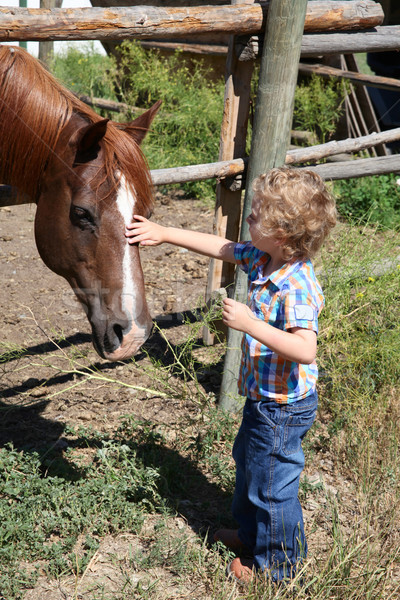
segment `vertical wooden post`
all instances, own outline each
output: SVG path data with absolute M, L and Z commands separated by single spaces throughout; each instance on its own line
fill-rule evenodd
M 250 96 L 250 90 L 253 67 L 253 61 L 239 62 L 235 50 L 235 37 L 230 35 L 225 75 L 225 87 L 224 110 L 221 128 L 219 160 L 223 161 L 241 157 L 245 155 Z M 234 241 L 238 240 L 240 222 L 241 200 L 241 182 L 234 181 L 217 183 L 216 201 L 214 221 L 214 234 L 221 236 Z M 234 265 L 217 260 L 213 258 L 210 263 L 206 294 L 207 301 L 214 290 L 232 284 L 234 280 Z M 205 344 L 212 344 L 215 336 L 205 327 L 203 333 L 203 339 Z M 243 0 L 232 0 L 232 4 L 243 3 Z M 255 0 L 246 0 L 246 4 L 253 4 Z
M 246 218 L 250 212 L 253 195 L 252 183 L 255 178 L 271 168 L 284 164 L 286 151 L 289 144 L 293 110 L 295 88 L 297 81 L 298 66 L 307 5 L 307 0 L 271 0 L 268 13 L 255 112 L 253 135 L 247 177 L 246 191 L 242 218 L 241 239 L 248 239 L 248 229 Z M 242 333 L 229 329 L 228 339 L 219 404 L 224 410 L 235 410 L 240 406 L 237 390 L 237 382 L 240 364 Z M 245 303 L 247 294 L 247 278 L 243 271 L 237 269 L 233 298 Z
M 50 41 L 43 41 L 39 43 L 39 49 L 38 58 L 48 67 L 54 51 L 54 42 Z M 61 8 L 62 0 L 40 0 L 40 8 L 48 9 L 57 8 Z
M 27 8 L 27 0 L 19 0 L 19 7 L 22 8 Z M 27 49 L 27 42 L 25 41 L 21 41 L 17 44 L 22 48 Z

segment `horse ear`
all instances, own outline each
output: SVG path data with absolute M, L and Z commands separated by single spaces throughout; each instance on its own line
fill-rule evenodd
M 150 128 L 151 124 L 159 109 L 162 103 L 161 99 L 160 101 L 156 102 L 152 107 L 143 113 L 133 121 L 128 123 L 115 123 L 116 126 L 124 131 L 130 135 L 139 146 Z
M 80 130 L 78 134 L 79 136 L 77 143 L 74 165 L 87 163 L 97 158 L 100 148 L 99 143 L 104 136 L 106 132 L 109 119 L 104 119 L 89 125 Z

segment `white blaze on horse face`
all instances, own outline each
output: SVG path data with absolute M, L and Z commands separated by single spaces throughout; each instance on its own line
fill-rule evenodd
M 124 248 L 124 253 L 122 267 L 123 281 L 123 285 L 121 297 L 122 309 L 129 321 L 130 329 L 132 328 L 132 321 L 135 321 L 138 316 L 135 311 L 137 296 L 132 273 L 131 249 L 127 241 Z M 125 226 L 131 223 L 133 218 L 135 203 L 135 199 L 127 185 L 124 177 L 122 175 L 120 186 L 117 197 L 117 206 L 123 218 Z

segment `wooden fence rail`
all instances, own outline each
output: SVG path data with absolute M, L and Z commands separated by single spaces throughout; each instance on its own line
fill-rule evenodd
M 120 40 L 129 38 L 146 39 L 152 38 L 165 39 L 203 33 L 253 34 L 261 32 L 265 27 L 269 1 L 260 4 L 239 4 L 219 6 L 185 7 L 164 7 L 140 6 L 116 8 L 33 9 L 4 7 L 0 8 L 0 41 L 83 40 L 93 39 L 100 40 Z M 372 28 L 382 24 L 384 16 L 381 5 L 371 0 L 353 0 L 339 1 L 315 0 L 308 3 L 305 25 L 305 32 L 348 31 Z

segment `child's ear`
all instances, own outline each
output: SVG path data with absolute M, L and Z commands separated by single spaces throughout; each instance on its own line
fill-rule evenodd
M 274 245 L 277 247 L 281 247 L 285 242 L 285 238 L 283 236 L 279 236 L 274 239 Z

